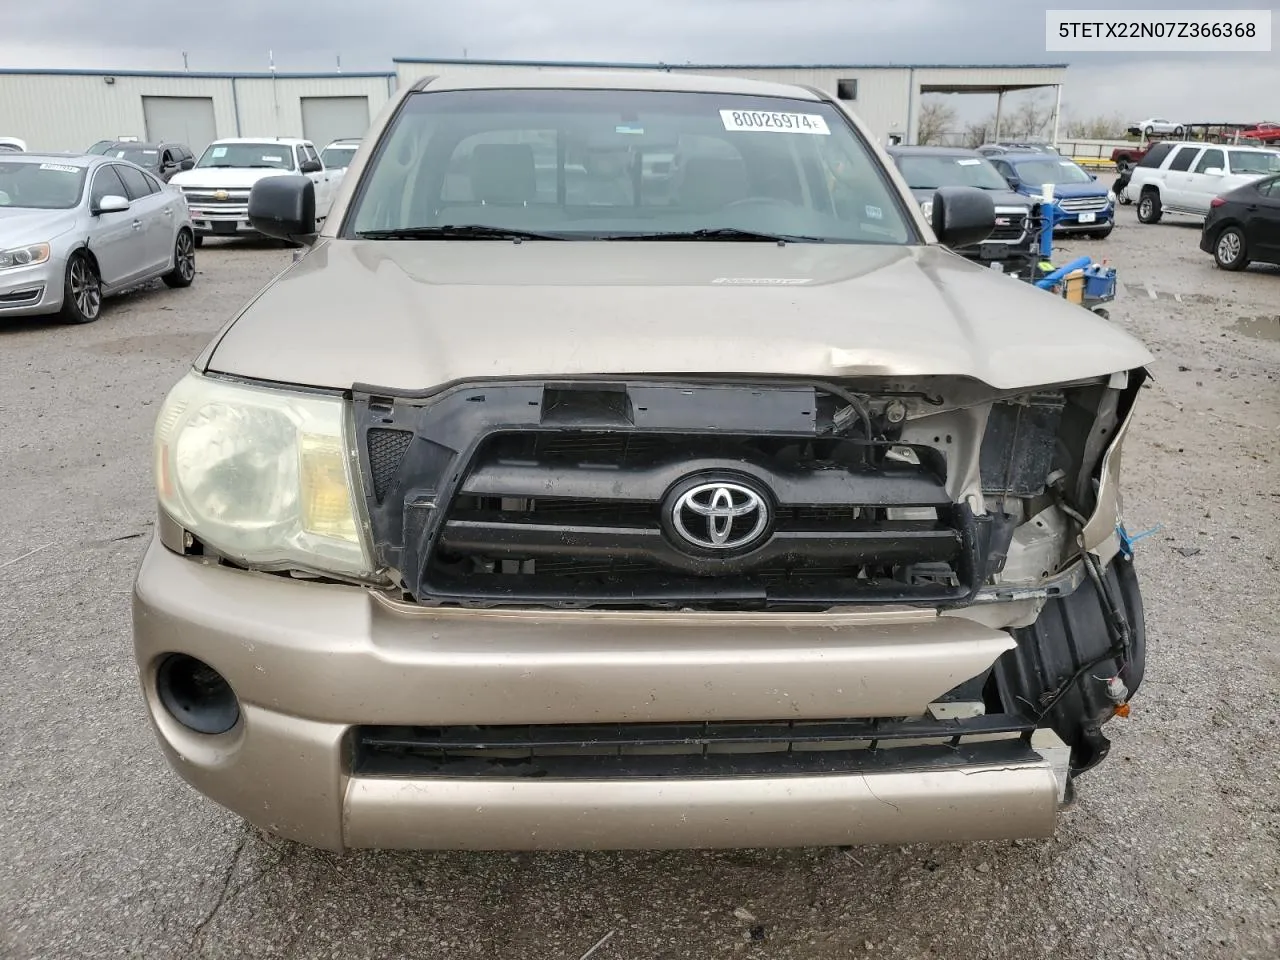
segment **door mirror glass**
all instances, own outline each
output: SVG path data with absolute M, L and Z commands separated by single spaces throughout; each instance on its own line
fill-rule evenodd
M 320 172 L 323 168 L 319 160 L 311 159 L 303 160 L 299 168 L 301 173 L 308 174 Z
M 130 202 L 127 198 L 117 195 L 106 195 L 99 200 L 93 212 L 97 214 L 120 212 L 128 210 L 130 206 Z
M 1215 177 L 1225 176 L 1224 171 L 1221 167 L 1211 167 L 1204 171 L 1205 175 Z

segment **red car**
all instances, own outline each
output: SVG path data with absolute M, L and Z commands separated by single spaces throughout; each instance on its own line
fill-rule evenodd
M 1247 139 L 1265 143 L 1280 142 L 1280 124 L 1269 122 L 1255 124 L 1240 131 L 1238 136 L 1243 140 Z

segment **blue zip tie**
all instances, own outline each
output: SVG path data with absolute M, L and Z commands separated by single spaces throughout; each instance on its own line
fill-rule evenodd
M 1122 524 L 1117 525 L 1116 532 L 1120 540 L 1120 550 L 1127 560 L 1134 556 L 1133 545 L 1150 536 L 1163 530 L 1163 523 L 1158 523 L 1154 527 L 1131 536 L 1127 532 Z

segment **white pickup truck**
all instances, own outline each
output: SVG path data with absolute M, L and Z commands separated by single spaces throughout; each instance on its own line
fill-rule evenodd
M 253 184 L 264 177 L 291 174 L 308 176 L 315 184 L 317 227 L 327 218 L 340 177 L 337 172 L 327 169 L 311 141 L 287 138 L 228 138 L 215 141 L 208 146 L 193 169 L 176 174 L 170 182 L 181 189 L 188 203 L 197 246 L 207 236 L 255 236 L 247 215 L 248 195 Z

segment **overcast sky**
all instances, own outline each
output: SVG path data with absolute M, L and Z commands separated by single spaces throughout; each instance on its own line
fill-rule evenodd
M 8 67 L 182 70 L 185 50 L 192 70 L 265 70 L 272 49 L 278 71 L 332 70 L 340 54 L 343 70 L 390 70 L 393 56 L 497 58 L 724 63 L 1071 63 L 1063 98 L 1070 114 L 1078 117 L 1119 113 L 1132 120 L 1158 116 L 1189 120 L 1280 120 L 1280 54 L 1074 55 L 1045 52 L 1045 9 L 1258 7 L 1273 10 L 1273 25 L 1280 22 L 1280 0 L 1159 0 L 1124 0 L 1119 4 L 1065 0 L 601 0 L 225 0 L 193 6 L 168 0 L 14 0 L 6 3 L 0 31 L 0 63 Z M 961 113 L 969 118 L 990 111 L 989 98 L 965 98 Z

